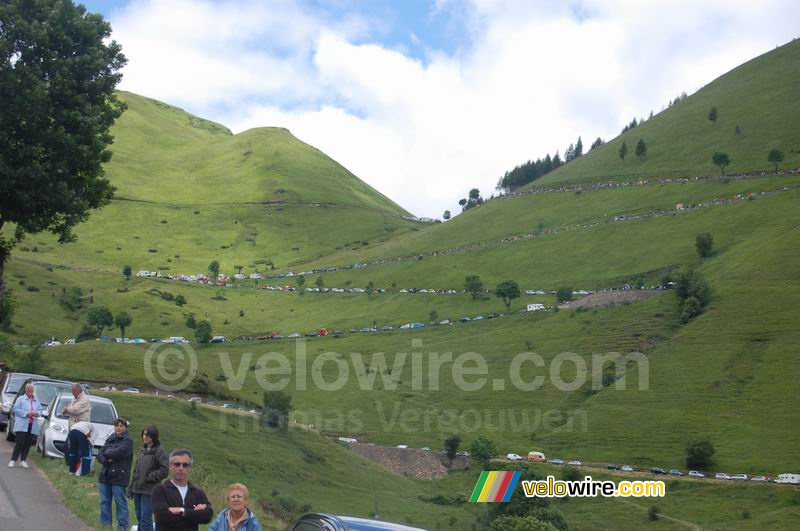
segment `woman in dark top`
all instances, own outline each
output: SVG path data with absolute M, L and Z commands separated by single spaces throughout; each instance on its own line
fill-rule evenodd
M 153 531 L 153 513 L 151 499 L 151 495 L 153 488 L 166 478 L 169 472 L 169 466 L 168 455 L 161 446 L 159 440 L 159 432 L 156 426 L 150 424 L 142 432 L 143 447 L 140 449 L 138 459 L 134 468 L 128 492 L 128 496 L 133 498 L 134 502 L 139 531 Z
M 117 418 L 114 423 L 114 434 L 109 436 L 97 456 L 97 462 L 103 466 L 99 474 L 100 508 L 100 526 L 112 526 L 112 499 L 116 506 L 118 529 L 128 529 L 128 503 L 126 497 L 126 488 L 129 482 L 133 457 L 133 442 L 127 430 L 128 422 L 122 418 Z

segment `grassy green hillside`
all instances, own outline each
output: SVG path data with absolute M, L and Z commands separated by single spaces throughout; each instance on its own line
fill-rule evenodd
M 649 119 L 639 126 L 536 181 L 532 186 L 542 186 L 565 182 L 636 178 L 648 176 L 715 175 L 720 171 L 712 162 L 712 154 L 717 151 L 726 152 L 732 159 L 726 173 L 739 173 L 774 169 L 767 159 L 768 151 L 779 148 L 786 156 L 781 168 L 794 168 L 800 166 L 800 90 L 800 40 L 795 40 L 742 65 L 713 81 L 688 98 Z M 635 157 L 635 147 L 640 138 L 647 144 L 647 155 L 642 162 Z M 627 143 L 628 153 L 624 163 L 619 159 L 619 150 L 623 142 Z M 716 122 L 709 121 L 708 116 L 712 106 L 719 112 Z

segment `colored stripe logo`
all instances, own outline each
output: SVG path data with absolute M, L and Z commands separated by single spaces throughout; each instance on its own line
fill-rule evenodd
M 509 502 L 520 476 L 521 471 L 483 471 L 477 483 L 469 501 L 472 502 Z

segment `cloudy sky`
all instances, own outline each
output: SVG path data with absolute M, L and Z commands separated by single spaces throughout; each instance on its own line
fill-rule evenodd
M 656 112 L 682 91 L 691 93 L 732 68 L 799 36 L 800 4 L 797 0 L 586 0 L 582 1 L 486 0 L 95 0 L 84 2 L 91 11 L 102 13 L 112 24 L 114 35 L 129 60 L 120 88 L 167 102 L 226 125 L 236 133 L 258 126 L 283 126 L 302 140 L 317 147 L 417 216 L 440 217 L 444 209 L 460 210 L 456 202 L 475 186 L 487 197 L 504 172 L 529 159 L 563 150 L 580 135 L 587 147 L 595 137 L 613 138 L 630 119 Z

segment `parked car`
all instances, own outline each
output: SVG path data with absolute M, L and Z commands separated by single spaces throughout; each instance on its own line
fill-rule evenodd
M 471 320 L 469 317 L 464 316 L 459 319 L 460 322 L 467 322 Z
M 408 446 L 404 444 L 399 444 L 401 445 L 397 445 L 396 448 L 401 449 L 407 449 L 408 447 Z
M 508 453 L 506 457 L 507 460 L 516 461 L 521 461 L 522 459 L 523 458 L 519 455 L 514 453 Z
M 628 465 L 623 465 L 621 469 L 624 472 L 633 472 L 634 470 L 634 468 L 632 466 Z
M 667 473 L 666 472 L 663 468 L 657 467 L 653 467 L 651 469 L 651 473 L 653 474 L 660 475 L 664 475 Z
M 470 453 L 466 451 L 458 451 L 456 455 L 460 457 L 469 457 L 470 455 Z
M 312 531 L 316 530 L 323 531 L 423 531 L 422 529 L 399 524 L 362 518 L 343 516 L 337 516 L 321 513 L 309 513 L 301 516 L 290 525 L 288 531 Z
M 202 401 L 201 397 L 195 396 L 188 398 L 189 403 L 190 402 L 198 402 L 202 403 Z
M 704 478 L 705 476 L 706 475 L 698 471 L 697 471 L 692 470 L 688 472 L 688 476 L 690 477 L 697 478 Z
M 110 392 L 111 391 L 117 391 L 117 389 L 115 386 L 111 385 L 106 385 L 99 389 L 102 391 Z
M 732 480 L 741 481 L 747 481 L 749 478 L 747 474 L 736 474 L 731 477 Z
M 211 340 L 210 339 L 210 343 L 223 343 L 228 341 L 226 337 L 221 335 L 217 335 L 219 336 L 213 336 Z
M 37 441 L 36 447 L 43 457 L 61 458 L 64 456 L 65 444 L 68 433 L 68 416 L 60 415 L 64 408 L 73 398 L 72 393 L 62 393 L 52 401 L 45 413 L 40 436 Z M 114 432 L 114 421 L 118 416 L 117 411 L 112 401 L 106 398 L 91 395 L 87 397 L 92 405 L 90 421 L 95 426 L 95 433 L 93 437 L 93 455 L 97 454 L 98 450 L 102 447 L 107 437 Z
M 564 463 L 565 462 L 561 459 L 559 458 L 555 458 L 550 460 L 549 459 L 548 463 L 554 465 L 563 465 Z
M 582 463 L 578 460 L 573 460 L 569 462 L 566 464 L 569 466 L 581 467 L 582 465 Z
M 25 388 L 29 383 L 34 385 L 34 395 L 41 405 L 44 412 L 57 395 L 70 392 L 72 386 L 72 382 L 60 380 L 55 380 L 35 378 L 28 378 L 22 384 L 11 404 L 10 409 L 13 409 L 13 405 L 18 398 L 25 395 Z M 6 441 L 15 441 L 14 429 L 15 416 L 11 414 L 8 419 Z M 41 425 L 43 421 L 43 417 L 40 416 L 36 421 Z
M 538 462 L 542 463 L 546 462 L 546 458 L 544 454 L 541 452 L 536 451 L 532 451 L 528 453 L 527 460 L 530 462 Z
M 677 476 L 684 476 L 685 474 L 681 471 L 678 469 L 671 469 L 669 472 L 670 475 Z
M 715 479 L 720 480 L 731 480 L 731 478 L 728 474 L 724 473 L 718 473 L 715 475 Z
M 765 483 L 769 481 L 768 477 L 761 475 L 763 476 L 755 476 L 750 478 L 750 481 L 754 482 L 758 482 Z
M 138 393 L 140 392 L 138 388 L 132 387 L 128 387 L 130 388 L 126 388 L 122 391 L 125 393 Z
M 295 332 L 288 335 L 287 337 L 291 339 L 301 338 L 302 337 L 300 333 L 299 332 Z
M 7 428 L 10 410 L 21 386 L 25 381 L 32 378 L 41 379 L 46 379 L 46 376 L 26 373 L 8 372 L 4 372 L 0 381 L 0 400 L 2 403 L 0 406 L 0 431 Z
M 226 409 L 230 409 L 235 407 L 233 404 L 229 403 L 224 403 L 222 406 L 222 408 Z
M 621 469 L 620 465 L 616 464 L 607 464 L 606 468 L 609 470 L 619 470 Z

